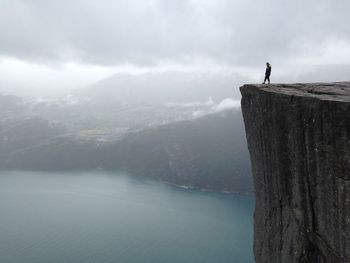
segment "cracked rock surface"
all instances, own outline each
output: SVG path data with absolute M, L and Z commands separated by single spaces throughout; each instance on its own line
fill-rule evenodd
M 255 225 L 254 252 L 257 263 L 324 262 L 350 262 L 350 82 L 340 83 L 290 84 L 256 85 L 245 85 L 241 87 L 242 99 L 242 109 L 252 165 L 256 198 L 256 205 L 254 219 Z

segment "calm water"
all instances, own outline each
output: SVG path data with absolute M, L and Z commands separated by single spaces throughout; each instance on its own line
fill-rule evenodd
M 86 263 L 90 262 L 137 263 L 178 263 L 195 262 L 202 263 L 209 262 L 216 263 L 235 262 L 239 263 L 254 262 L 252 252 L 253 228 L 253 209 L 254 201 L 252 197 L 236 195 L 227 195 L 184 190 L 157 182 L 132 178 L 120 175 L 101 173 L 67 174 L 57 174 L 18 172 L 0 172 L 0 262 L 53 263 Z

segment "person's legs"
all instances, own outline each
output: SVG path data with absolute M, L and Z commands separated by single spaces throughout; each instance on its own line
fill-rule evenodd
M 267 74 L 266 76 L 265 74 L 264 82 L 261 84 L 265 84 L 265 83 L 268 78 Z
M 269 85 L 270 83 L 270 76 L 265 77 L 267 78 Z

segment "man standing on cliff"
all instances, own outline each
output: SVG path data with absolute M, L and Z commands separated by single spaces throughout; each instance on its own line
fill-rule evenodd
M 266 65 L 265 78 L 263 83 L 261 84 L 265 84 L 266 80 L 268 81 L 268 84 L 270 84 L 270 80 L 271 70 L 272 68 L 269 62 L 267 62 Z

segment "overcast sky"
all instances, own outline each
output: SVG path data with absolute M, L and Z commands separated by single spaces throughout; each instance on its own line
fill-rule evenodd
M 313 77 L 324 81 L 324 76 L 319 76 L 315 73 L 320 65 L 343 65 L 346 69 L 350 59 L 350 1 L 344 0 L 166 0 L 0 0 L 0 90 L 42 90 L 60 91 L 86 85 L 117 72 L 130 72 L 134 74 L 146 71 L 155 71 L 171 69 L 238 72 L 253 81 L 261 81 L 259 74 L 263 75 L 265 62 L 270 61 L 273 67 L 273 77 L 280 81 L 296 80 L 306 71 L 313 71 Z

